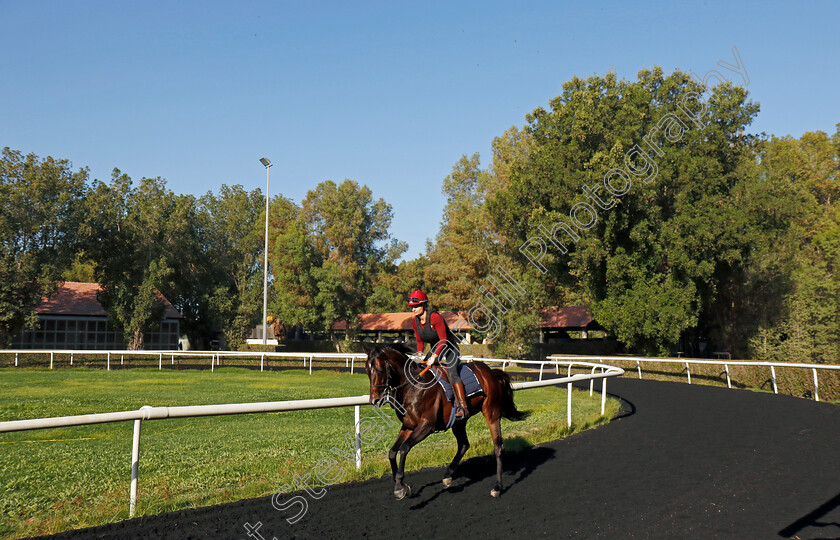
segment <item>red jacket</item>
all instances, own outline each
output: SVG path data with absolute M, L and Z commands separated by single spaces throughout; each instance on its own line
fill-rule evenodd
M 438 355 L 446 348 L 446 342 L 448 341 L 451 347 L 457 348 L 458 342 L 454 335 L 448 327 L 442 316 L 437 312 L 429 312 L 426 325 L 422 330 L 434 353 Z M 418 352 L 422 354 L 425 345 L 425 341 L 421 336 L 421 332 L 418 328 L 418 324 L 423 325 L 418 322 L 419 317 L 412 318 L 412 324 L 416 339 Z M 431 339 L 433 334 L 429 331 L 433 331 L 436 335 L 436 339 Z

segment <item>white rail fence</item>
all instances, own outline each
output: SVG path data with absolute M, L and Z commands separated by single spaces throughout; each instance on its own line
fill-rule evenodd
M 354 420 L 356 468 L 361 468 L 360 406 L 369 404 L 369 395 L 347 397 L 233 404 L 161 407 L 143 406 L 139 410 L 0 422 L 0 433 L 128 421 L 134 421 L 132 451 L 129 517 L 135 514 L 139 476 L 141 423 L 145 420 L 278 412 L 354 406 L 355 410 Z M 558 360 L 551 362 L 558 367 L 562 364 L 568 366 L 569 376 L 544 380 L 534 381 L 513 383 L 514 391 L 552 385 L 567 384 L 567 424 L 572 425 L 572 385 L 576 382 L 589 380 L 591 396 L 595 379 L 601 379 L 601 415 L 605 412 L 607 378 L 624 375 L 624 369 L 604 364 L 585 362 L 576 359 L 569 362 Z M 590 373 L 571 375 L 572 368 L 591 369 Z M 481 359 L 492 362 L 502 362 L 504 366 L 512 361 L 503 359 Z
M 840 365 L 825 365 L 798 363 L 745 361 L 725 359 L 713 360 L 681 358 L 677 359 L 671 358 L 660 358 L 621 356 L 617 357 L 603 356 L 582 356 L 552 355 L 547 357 L 547 364 L 554 360 L 563 361 L 581 360 L 597 362 L 618 362 L 635 361 L 639 379 L 642 379 L 642 363 L 670 363 L 684 365 L 688 383 L 691 384 L 691 365 L 716 365 L 723 366 L 726 375 L 727 387 L 731 389 L 732 385 L 729 366 L 745 366 L 759 368 L 769 368 L 774 393 L 778 395 L 778 387 L 776 373 L 776 368 L 811 369 L 813 376 L 814 399 L 819 402 L 819 388 L 818 371 L 840 371 Z
M 284 352 L 222 351 L 203 351 L 99 350 L 12 349 L 0 350 L 0 356 L 14 356 L 14 367 L 21 367 L 20 356 L 25 355 L 36 355 L 44 357 L 44 363 L 49 356 L 49 366 L 51 370 L 63 361 L 69 366 L 74 366 L 74 359 L 100 357 L 106 362 L 106 370 L 110 370 L 112 363 L 116 364 L 118 358 L 121 366 L 133 359 L 158 359 L 158 369 L 163 369 L 165 362 L 172 366 L 182 359 L 208 362 L 212 372 L 221 364 L 221 359 L 237 359 L 245 361 L 253 359 L 255 367 L 257 358 L 260 362 L 260 371 L 264 371 L 266 360 L 302 360 L 304 369 L 308 366 L 311 374 L 313 364 L 316 360 L 320 362 L 333 362 L 340 366 L 342 360 L 353 373 L 355 362 L 366 358 L 365 353 L 328 353 L 306 352 L 302 353 Z

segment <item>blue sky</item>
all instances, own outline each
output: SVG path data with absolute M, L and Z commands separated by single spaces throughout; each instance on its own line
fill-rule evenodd
M 0 146 L 71 160 L 75 167 L 90 167 L 92 179 L 108 180 L 115 166 L 133 178 L 162 176 L 174 192 L 200 195 L 226 184 L 265 189 L 265 172 L 258 158 L 272 159 L 271 190 L 300 202 L 320 181 L 350 178 L 368 186 L 393 206 L 392 236 L 411 244 L 405 259 L 415 258 L 436 233 L 445 201 L 440 184 L 461 155 L 479 152 L 486 167 L 492 140 L 513 125 L 523 126 L 526 114 L 556 96 L 571 77 L 616 72 L 620 78 L 634 79 L 638 70 L 659 66 L 704 74 L 722 60 L 733 63 L 731 48 L 737 46 L 749 77 L 751 98 L 762 106 L 752 131 L 795 136 L 818 129 L 833 134 L 840 119 L 840 39 L 838 2 L 593 2 L 576 4 L 556 2 L 427 2 L 399 7 L 396 2 L 126 2 L 0 0 L 0 107 Z

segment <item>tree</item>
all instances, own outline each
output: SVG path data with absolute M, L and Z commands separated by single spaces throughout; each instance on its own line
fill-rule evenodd
M 366 299 L 365 311 L 369 313 L 389 313 L 406 311 L 408 294 L 416 290 L 431 290 L 425 279 L 425 271 L 431 262 L 425 255 L 420 255 L 415 259 L 408 261 L 402 261 L 398 264 L 391 263 L 382 265 L 372 278 L 372 294 Z
M 309 191 L 300 208 L 285 199 L 276 200 L 275 220 L 270 223 L 270 234 L 274 239 L 275 251 L 270 250 L 275 298 L 273 308 L 284 323 L 303 326 L 321 332 L 329 331 L 336 319 L 346 319 L 352 325 L 357 314 L 363 312 L 368 298 L 372 295 L 375 278 L 383 269 L 390 268 L 406 249 L 405 244 L 390 238 L 389 230 L 392 214 L 391 207 L 382 199 L 374 201 L 370 188 L 348 179 L 340 184 L 328 180 Z
M 198 212 L 205 255 L 203 299 L 207 307 L 205 333 L 209 333 L 215 328 L 221 328 L 229 348 L 235 348 L 243 342 L 251 328 L 260 321 L 262 302 L 262 270 L 261 257 L 263 249 L 264 196 L 258 188 L 248 193 L 239 185 L 232 186 L 222 185 L 217 196 L 209 192 L 200 198 Z
M 101 287 L 99 298 L 111 318 L 123 331 L 128 347 L 142 350 L 145 333 L 157 327 L 162 320 L 164 307 L 160 294 L 167 295 L 176 307 L 189 313 L 188 321 L 195 320 L 198 309 L 193 285 L 196 281 L 197 252 L 195 200 L 192 196 L 177 196 L 166 188 L 166 182 L 159 178 L 143 178 L 137 187 L 133 189 L 131 179 L 115 168 L 110 186 L 99 181 L 90 192 L 86 201 L 86 220 L 82 228 L 85 241 L 84 250 L 96 264 L 95 275 Z
M 76 247 L 78 225 L 81 218 L 80 205 L 87 189 L 88 170 L 83 168 L 73 173 L 70 162 L 49 157 L 42 160 L 33 154 L 24 155 L 7 147 L 3 149 L 0 165 L 0 258 L 0 346 L 8 346 L 13 337 L 25 329 L 33 327 L 37 320 L 34 308 L 42 298 L 54 292 L 64 270 L 71 265 Z
M 480 282 L 491 272 L 493 259 L 490 230 L 484 211 L 484 196 L 490 173 L 479 166 L 479 155 L 475 154 L 468 159 L 465 155 L 453 166 L 452 173 L 443 180 L 442 191 L 447 198 L 442 222 L 433 247 L 428 253 L 429 263 L 425 270 L 424 276 L 436 303 L 453 310 L 466 312 L 481 297 Z
M 764 360 L 827 363 L 833 363 L 840 352 L 840 278 L 837 273 L 840 268 L 840 217 L 836 208 L 838 172 L 840 161 L 840 123 L 837 132 L 830 138 L 823 132 L 805 133 L 800 139 L 773 137 L 763 144 L 752 188 L 753 193 L 771 192 L 765 199 L 763 221 L 774 229 L 757 241 L 747 268 L 748 284 L 763 279 L 774 285 L 765 291 L 746 291 L 749 297 L 766 308 L 757 314 L 747 313 L 752 332 L 747 336 L 753 357 Z
M 724 83 L 715 89 L 707 103 L 700 99 L 703 89 L 680 71 L 665 77 L 659 68 L 641 71 L 636 82 L 618 81 L 613 74 L 584 80 L 576 78 L 565 84 L 563 93 L 550 101 L 550 110 L 539 108 L 527 116 L 527 152 L 507 163 L 509 179 L 487 196 L 487 208 L 495 226 L 526 249 L 513 252 L 519 263 L 535 266 L 535 251 L 528 252 L 528 241 L 541 234 L 549 250 L 539 258 L 541 272 L 558 291 L 574 290 L 592 307 L 596 319 L 623 342 L 645 352 L 666 352 L 684 333 L 709 319 L 708 312 L 716 296 L 718 280 L 740 262 L 743 246 L 730 218 L 734 210 L 730 194 L 740 181 L 743 164 L 754 157 L 754 138 L 742 133 L 759 108 L 747 100 L 745 90 Z M 539 227 L 555 232 L 553 245 Z

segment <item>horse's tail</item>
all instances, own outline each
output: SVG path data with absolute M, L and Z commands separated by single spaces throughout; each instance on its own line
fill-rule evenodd
M 530 415 L 530 411 L 519 411 L 515 405 L 513 396 L 514 392 L 511 383 L 511 378 L 507 373 L 499 369 L 492 369 L 493 374 L 498 378 L 502 388 L 502 396 L 501 413 L 503 418 L 513 421 L 518 421 L 523 420 Z

